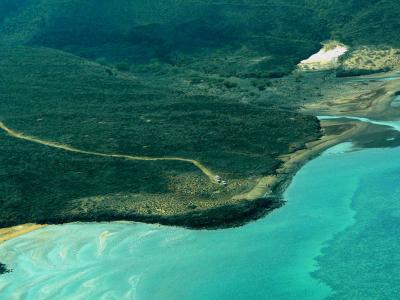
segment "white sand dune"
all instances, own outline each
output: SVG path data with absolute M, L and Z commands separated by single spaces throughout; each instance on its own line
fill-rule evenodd
M 345 54 L 348 50 L 347 46 L 341 45 L 337 45 L 336 47 L 331 49 L 323 48 L 318 52 L 314 54 L 307 59 L 300 62 L 299 67 L 304 69 L 311 68 L 317 69 L 329 67 L 334 66 L 337 64 L 339 57 Z

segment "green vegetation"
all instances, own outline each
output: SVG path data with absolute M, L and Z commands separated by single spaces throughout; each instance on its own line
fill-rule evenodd
M 62 0 L 20 0 L 18 13 L 12 11 L 0 27 L 0 42 L 8 44 L 22 44 L 37 45 L 60 49 L 91 59 L 103 58 L 114 64 L 122 61 L 139 64 L 146 63 L 153 59 L 174 65 L 180 64 L 182 59 L 192 64 L 198 61 L 204 61 L 215 54 L 221 59 L 211 72 L 233 75 L 239 72 L 246 74 L 262 74 L 273 77 L 282 76 L 291 71 L 298 62 L 318 49 L 320 41 L 329 37 L 323 22 L 316 17 L 303 1 L 282 0 L 225 1 L 203 1 L 154 0 L 146 1 L 128 0 L 115 3 L 105 0 L 96 1 Z M 235 65 L 230 59 L 224 60 L 225 56 L 235 56 Z M 238 59 L 245 64 L 245 68 L 238 68 Z
M 130 67 L 128 63 L 121 62 L 123 63 L 117 63 L 116 66 L 117 70 L 120 71 L 124 71 L 126 72 L 130 70 Z
M 340 58 L 340 67 L 337 71 L 337 76 L 340 77 L 357 76 L 385 72 L 398 69 L 400 66 L 400 51 L 394 48 L 382 46 L 379 47 L 367 46 L 356 47 Z
M 315 11 L 328 25 L 332 37 L 351 46 L 368 45 L 379 45 L 383 44 L 400 47 L 400 38 L 398 34 L 400 6 L 399 2 L 395 0 L 367 0 L 363 1 L 357 0 L 307 0 L 309 4 Z
M 301 60 L 317 50 L 320 42 L 333 38 L 352 46 L 385 44 L 397 47 L 400 43 L 397 30 L 399 23 L 398 17 L 400 6 L 396 0 L 333 0 L 250 0 L 246 1 L 202 0 L 179 1 L 175 0 L 150 0 L 146 1 L 128 0 L 115 3 L 104 0 L 91 1 L 69 0 L 4 0 L 0 5 L 0 39 L 1 43 L 38 45 L 65 50 L 92 59 L 103 58 L 115 64 L 123 61 L 142 64 L 154 59 L 173 64 L 179 64 L 181 59 L 196 61 L 205 59 L 218 51 L 230 55 L 238 51 L 247 51 L 247 61 L 258 60 L 244 69 L 235 68 L 231 70 L 231 61 L 220 61 L 215 71 L 220 72 L 228 70 L 248 74 L 266 74 L 270 76 L 281 76 L 288 73 Z
M 28 2 L 28 0 L 4 0 L 0 2 L 0 22 L 4 20 L 7 17 L 13 14 L 14 14 Z
M 8 269 L 4 264 L 0 263 L 0 274 L 2 274 L 7 273 L 12 271 Z
M 278 156 L 302 147 L 304 143 L 319 137 L 319 123 L 315 118 L 294 112 L 281 110 L 262 103 L 227 102 L 222 98 L 200 95 L 189 95 L 162 87 L 154 87 L 124 72 L 113 71 L 113 77 L 107 73 L 108 67 L 97 64 L 57 51 L 44 48 L 8 47 L 0 49 L 0 89 L 5 97 L 0 105 L 1 116 L 8 126 L 25 134 L 91 151 L 158 157 L 178 157 L 196 159 L 229 182 L 228 187 L 224 188 L 212 182 L 193 165 L 183 162 L 159 161 L 128 161 L 123 159 L 99 157 L 59 150 L 13 138 L 2 132 L 1 156 L 2 173 L 0 225 L 5 226 L 28 222 L 55 223 L 76 220 L 141 219 L 171 223 L 171 218 L 194 211 L 202 212 L 241 203 L 240 199 L 232 200 L 233 195 L 245 192 L 253 187 L 257 179 L 266 174 L 273 174 L 280 161 Z M 183 218 L 175 222 L 190 225 L 190 219 Z M 196 215 L 191 215 L 194 224 L 207 225 L 196 221 Z

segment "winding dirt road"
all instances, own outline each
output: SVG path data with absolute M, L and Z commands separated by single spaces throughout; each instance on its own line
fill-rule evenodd
M 109 157 L 130 160 L 153 161 L 180 161 L 192 164 L 199 169 L 202 173 L 208 177 L 211 182 L 216 183 L 215 174 L 197 160 L 177 157 L 157 157 L 137 156 L 121 154 L 105 153 L 90 151 L 82 150 L 69 145 L 61 144 L 55 142 L 43 140 L 39 138 L 23 134 L 8 127 L 2 122 L 0 120 L 0 128 L 4 131 L 10 136 L 19 139 L 43 145 L 54 148 L 60 149 L 66 151 L 83 154 L 104 157 Z

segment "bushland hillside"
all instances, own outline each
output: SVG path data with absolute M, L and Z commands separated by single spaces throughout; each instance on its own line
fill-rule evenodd
M 279 156 L 293 151 L 319 136 L 319 122 L 313 117 L 265 105 L 239 102 L 229 103 L 218 97 L 186 94 L 165 88 L 154 86 L 131 75 L 57 50 L 19 46 L 0 48 L 0 93 L 3 99 L 0 103 L 1 119 L 8 127 L 23 135 L 91 152 L 160 158 L 177 157 L 197 160 L 229 183 L 226 188 L 209 178 L 192 164 L 182 161 L 132 161 L 117 157 L 76 153 L 17 138 L 1 132 L 0 160 L 2 166 L 0 225 L 5 226 L 28 222 L 59 222 L 75 220 L 94 220 L 122 218 L 147 217 L 155 221 L 193 211 L 202 211 L 230 204 L 240 203 L 240 199 L 232 200 L 234 195 L 248 191 L 262 175 L 272 174 L 280 163 Z

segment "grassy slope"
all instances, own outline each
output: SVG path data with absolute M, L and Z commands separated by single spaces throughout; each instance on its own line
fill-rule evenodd
M 259 104 L 227 103 L 218 98 L 182 94 L 163 88 L 152 87 L 130 76 L 58 51 L 42 48 L 17 47 L 0 49 L 1 64 L 0 87 L 2 98 L 0 106 L 2 120 L 9 126 L 25 133 L 88 150 L 151 156 L 178 156 L 197 159 L 216 172 L 229 179 L 230 185 L 226 189 L 209 182 L 207 178 L 190 164 L 178 162 L 129 162 L 117 159 L 108 159 L 69 153 L 14 139 L 1 132 L 2 181 L 0 185 L 2 208 L 0 219 L 3 226 L 32 221 L 53 222 L 81 219 L 140 218 L 144 216 L 155 216 L 152 221 L 160 220 L 160 216 L 172 216 L 193 211 L 200 211 L 237 203 L 230 196 L 249 189 L 260 175 L 273 173 L 279 161 L 276 155 L 288 152 L 319 136 L 319 124 L 314 118 L 295 113 L 273 109 Z

